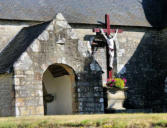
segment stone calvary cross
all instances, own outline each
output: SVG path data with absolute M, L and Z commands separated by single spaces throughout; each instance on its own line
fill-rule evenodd
M 116 33 L 116 29 L 111 29 L 110 24 L 110 17 L 108 13 L 107 15 L 106 13 L 105 18 L 106 29 L 104 29 L 103 28 L 104 34 L 105 32 L 108 37 L 111 33 Z M 108 75 L 107 73 L 108 78 L 112 78 L 112 70 L 114 69 L 112 69 L 108 67 L 107 66 L 108 70 Z M 94 27 L 93 32 L 100 33 L 100 28 L 95 28 Z M 122 33 L 123 31 L 124 30 L 118 29 L 118 33 Z

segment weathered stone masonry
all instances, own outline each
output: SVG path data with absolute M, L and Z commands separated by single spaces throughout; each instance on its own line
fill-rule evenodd
M 90 39 L 85 40 L 86 35 L 95 36 L 95 33 L 92 33 L 92 29 L 71 28 L 65 19 L 60 14 L 52 21 L 32 26 L 29 24 L 13 25 L 9 26 L 4 25 L 0 25 L 2 29 L 0 36 L 2 42 L 0 46 L 1 50 L 0 58 L 1 60 L 7 56 L 8 58 L 0 64 L 1 69 L 8 69 L 4 75 L 1 71 L 0 82 L 0 96 L 1 94 L 0 103 L 0 116 L 12 116 L 43 115 L 44 113 L 43 93 L 42 86 L 42 78 L 43 74 L 50 65 L 55 64 L 63 64 L 71 67 L 75 76 L 75 84 L 71 90 L 73 93 L 73 113 L 104 113 L 104 100 L 103 87 L 106 81 L 106 52 L 105 48 L 99 47 L 93 57 L 91 54 L 91 48 L 89 42 Z M 117 65 L 116 65 L 118 76 L 127 78 L 128 84 L 127 99 L 124 106 L 128 109 L 139 109 L 148 110 L 153 112 L 164 111 L 167 104 L 164 91 L 164 83 L 166 75 L 166 30 L 158 31 L 154 29 L 140 28 L 131 27 L 128 29 L 123 27 L 124 33 L 118 34 L 117 53 Z
M 118 55 L 118 72 L 120 76 L 127 78 L 128 84 L 127 99 L 125 103 L 126 108 L 133 109 L 142 109 L 143 107 L 143 111 L 156 112 L 160 112 L 165 111 L 163 106 L 166 104 L 164 100 L 165 100 L 164 95 L 164 82 L 166 74 L 165 58 L 166 54 L 166 41 L 165 34 L 164 32 L 152 29 L 153 30 L 145 30 L 145 33 L 141 32 L 135 33 L 137 32 L 123 33 L 119 38 L 123 38 L 123 40 L 118 41 L 120 42 L 119 49 L 124 49 L 124 52 L 122 54 Z M 128 37 L 126 38 L 124 40 L 124 37 Z
M 15 75 L 13 71 L 13 67 L 11 66 L 6 73 L 2 73 L 1 71 L 0 78 L 0 116 L 11 116 L 15 115 L 15 96 L 14 79 L 14 75 Z M 21 29 L 26 26 L 29 26 L 29 24 L 25 23 L 14 22 L 14 24 L 12 21 L 12 24 L 8 22 L 2 22 L 4 21 L 0 22 L 0 51 L 1 51 L 7 46 L 8 42 L 10 42 Z M 0 65 L 1 69 L 5 67 L 2 66 L 2 62 L 3 58 L 1 53 L 1 63 Z M 3 62 L 9 60 L 9 58 L 5 58 Z
M 58 63 L 59 64 L 65 64 L 71 67 L 75 71 L 76 77 L 76 85 L 73 90 L 75 90 L 73 99 L 75 100 L 73 104 L 79 105 L 73 108 L 77 109 L 72 112 L 87 113 L 103 113 L 104 109 L 103 104 L 103 96 L 102 81 L 100 77 L 97 72 L 90 69 L 90 64 L 92 60 L 90 54 L 87 49 L 87 45 L 83 43 L 77 37 L 75 33 L 61 15 L 58 15 L 57 18 L 49 23 L 46 30 L 44 30 L 42 34 L 36 39 L 33 42 L 21 56 L 14 66 L 15 78 L 16 100 L 16 116 L 29 115 L 43 115 L 43 107 L 42 76 L 45 71 L 48 67 L 50 65 Z M 96 80 L 94 76 L 97 76 Z
M 166 95 L 163 90 L 164 90 L 164 82 L 166 74 L 166 30 L 157 30 L 153 28 L 148 28 L 122 27 L 124 33 L 118 34 L 116 45 L 116 63 L 115 70 L 118 77 L 125 77 L 127 80 L 127 84 L 128 88 L 127 93 L 127 98 L 124 104 L 125 107 L 130 110 L 129 112 L 133 111 L 148 112 L 158 112 L 167 111 L 164 108 L 166 104 Z M 106 53 L 105 48 L 99 48 L 95 55 L 96 59 L 99 63 L 103 71 L 104 71 L 103 76 L 103 83 L 107 82 L 106 81 Z M 85 36 L 90 35 L 94 36 L 94 34 L 89 32 L 91 31 L 86 30 L 85 30 L 88 34 L 83 33 L 82 38 L 87 37 Z M 84 30 L 83 29 L 79 29 L 77 25 L 77 32 L 80 33 Z

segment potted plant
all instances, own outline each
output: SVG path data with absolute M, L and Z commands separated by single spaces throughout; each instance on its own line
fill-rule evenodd
M 107 109 L 114 110 L 125 110 L 125 108 L 123 106 L 124 101 L 126 97 L 125 94 L 125 90 L 127 89 L 126 84 L 127 80 L 125 78 L 121 79 L 123 78 L 115 78 L 111 79 L 111 78 L 107 80 L 107 91 L 108 105 Z

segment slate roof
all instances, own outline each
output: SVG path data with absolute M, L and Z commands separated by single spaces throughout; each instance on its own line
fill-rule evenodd
M 142 26 L 151 27 L 149 26 L 162 27 L 167 26 L 167 17 L 166 0 L 0 0 L 0 19 L 17 20 L 43 21 L 47 21 L 52 19 L 57 13 L 62 13 L 65 17 L 69 23 L 76 23 L 93 24 L 97 24 L 98 21 L 104 22 L 104 14 L 109 13 L 111 17 L 111 24 L 114 25 L 119 25 L 138 26 Z

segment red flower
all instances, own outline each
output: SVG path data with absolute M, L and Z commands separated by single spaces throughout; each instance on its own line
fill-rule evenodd
M 124 78 L 123 79 L 123 80 L 126 84 L 127 80 Z
M 114 85 L 110 84 L 110 88 L 111 87 Z
M 112 81 L 113 82 L 115 82 L 114 78 Z

